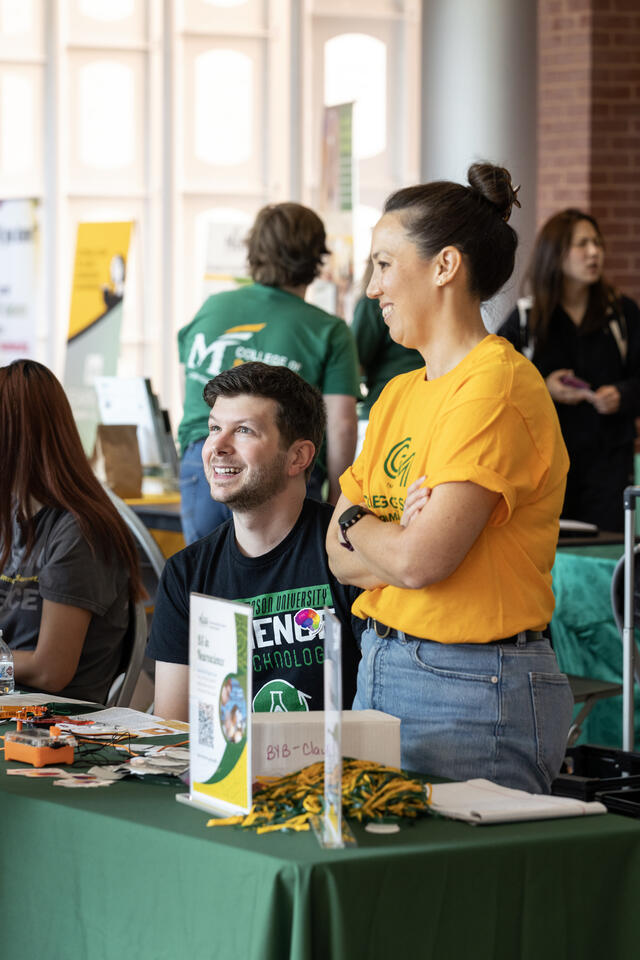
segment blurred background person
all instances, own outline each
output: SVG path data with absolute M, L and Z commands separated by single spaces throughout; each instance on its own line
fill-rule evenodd
M 547 220 L 537 237 L 528 274 L 531 298 L 518 305 L 497 332 L 530 357 L 545 379 L 556 408 L 571 461 L 562 517 L 594 523 L 603 530 L 620 531 L 624 530 L 623 489 L 634 480 L 635 419 L 640 413 L 640 312 L 636 303 L 613 289 L 603 277 L 604 243 L 598 224 L 592 216 L 577 209 L 566 209 Z
M 0 630 L 13 653 L 16 687 L 36 689 L 103 704 L 120 665 L 123 643 L 129 620 L 129 604 L 143 594 L 136 546 L 125 525 L 88 464 L 65 392 L 49 368 L 30 360 L 18 360 L 0 370 Z
M 294 202 L 265 206 L 257 216 L 247 240 L 249 270 L 254 283 L 209 297 L 191 322 L 178 335 L 180 361 L 185 365 L 185 411 L 177 433 L 182 453 L 180 480 L 183 530 L 187 544 L 206 535 L 231 515 L 226 505 L 212 501 L 200 458 L 207 434 L 209 408 L 201 395 L 205 384 L 222 371 L 251 360 L 286 366 L 322 392 L 327 412 L 327 435 L 309 484 L 308 495 L 320 500 L 323 483 L 328 478 L 328 501 L 334 503 L 339 495 L 338 477 L 353 460 L 357 436 L 356 398 L 360 395 L 355 343 L 346 322 L 304 301 L 307 289 L 318 273 L 327 250 L 324 224 L 312 210 Z
M 387 382 L 395 376 L 421 367 L 425 363 L 417 350 L 409 349 L 392 340 L 387 326 L 384 322 L 378 301 L 369 299 L 365 293 L 371 277 L 373 268 L 370 260 L 361 283 L 363 292 L 356 305 L 351 329 L 355 339 L 362 376 L 367 393 L 358 405 L 359 427 L 359 449 L 364 435 L 364 429 L 369 418 L 371 409 Z

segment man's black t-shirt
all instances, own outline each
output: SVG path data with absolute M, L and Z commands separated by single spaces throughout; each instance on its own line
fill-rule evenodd
M 189 663 L 189 605 L 191 592 L 253 604 L 253 709 L 257 711 L 323 710 L 323 679 L 324 635 L 322 609 L 326 606 L 336 614 L 342 625 L 343 667 L 343 707 L 350 708 L 355 691 L 359 646 L 354 636 L 364 624 L 351 616 L 350 609 L 359 589 L 339 584 L 329 569 L 325 546 L 326 533 L 332 513 L 330 505 L 306 499 L 297 522 L 285 539 L 272 550 L 259 557 L 246 557 L 237 548 L 232 519 L 221 525 L 208 536 L 189 546 L 168 560 L 159 586 L 147 654 L 154 660 L 183 664 Z

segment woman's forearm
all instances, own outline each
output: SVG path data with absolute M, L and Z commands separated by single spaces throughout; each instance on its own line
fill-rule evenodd
M 388 582 L 376 575 L 355 551 L 349 552 L 339 544 L 336 550 L 328 553 L 330 569 L 340 583 L 358 587 L 362 589 L 371 590 L 387 585 Z
M 349 550 L 343 546 L 339 532 L 338 518 L 344 510 L 353 505 L 342 493 L 336 505 L 332 519 L 327 532 L 326 547 L 331 571 L 340 583 L 351 585 L 370 590 L 386 585 L 388 581 L 379 578 L 357 552 Z
M 390 567 L 380 564 L 375 544 L 379 539 L 372 530 L 373 543 L 369 547 L 370 539 L 369 535 L 364 542 L 358 535 L 358 547 L 352 542 L 352 533 L 360 534 L 357 528 L 365 525 L 380 528 L 377 532 L 386 543 L 391 526 L 396 528 L 396 532 L 401 532 L 398 524 L 385 524 L 373 515 L 365 516 L 349 530 L 349 539 L 355 549 L 349 551 L 342 543 L 337 522 L 337 518 L 350 502 L 341 496 L 329 529 L 326 544 L 330 568 L 339 582 L 370 590 L 391 584 L 398 586 L 405 585 L 390 577 Z
M 373 515 L 363 517 L 349 532 L 349 539 L 354 549 L 350 553 L 344 547 L 340 548 L 352 559 L 345 561 L 352 563 L 355 569 L 366 571 L 366 575 L 377 585 L 390 585 L 402 588 L 411 588 L 412 584 L 407 577 L 404 567 L 402 542 L 404 530 L 398 523 L 384 522 Z
M 21 684 L 50 692 L 58 692 L 66 687 L 72 680 L 76 672 L 91 617 L 91 612 L 80 608 L 43 599 L 43 604 L 38 641 L 35 649 L 30 651 L 20 650 L 13 651 L 16 684 Z
M 500 499 L 500 495 L 470 482 L 453 482 L 440 485 L 433 490 L 427 502 L 407 526 L 392 522 L 384 522 L 372 515 L 364 516 L 348 530 L 349 541 L 354 548 L 354 563 L 359 562 L 368 573 L 387 584 L 406 589 L 418 589 L 444 580 L 454 572 L 463 560 L 488 522 Z
M 23 685 L 50 692 L 57 692 L 65 687 L 72 678 L 73 674 L 67 679 L 66 674 L 61 675 L 60 671 L 55 669 L 55 664 L 43 663 L 37 654 L 37 650 L 13 650 L 15 682 L 17 686 Z

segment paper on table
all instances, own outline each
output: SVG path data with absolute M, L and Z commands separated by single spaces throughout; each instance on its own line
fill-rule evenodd
M 36 768 L 27 767 L 25 768 L 10 768 L 5 771 L 7 775 L 23 776 L 29 778 L 48 778 L 55 777 L 60 778 L 68 775 L 68 771 L 61 768 L 50 767 Z
M 72 775 L 61 779 L 53 781 L 53 785 L 69 788 L 86 788 L 107 787 L 111 786 L 114 780 L 100 779 L 83 775 Z
M 61 729 L 80 732 L 85 736 L 92 735 L 102 735 L 108 732 L 128 733 L 135 736 L 162 736 L 173 735 L 184 729 L 184 725 L 177 726 L 170 722 L 137 710 L 113 707 L 79 715 L 70 716 L 68 722 L 58 724 Z M 95 725 L 88 729 L 85 725 L 88 720 Z M 79 721 L 78 729 L 74 728 L 74 721 Z
M 430 805 L 434 811 L 444 816 L 476 824 L 482 824 L 577 816 L 606 813 L 606 807 L 598 802 L 585 802 L 571 798 L 534 794 L 501 786 L 484 779 L 475 779 L 463 782 L 433 784 Z
M 49 693 L 15 693 L 13 694 L 5 694 L 0 697 L 0 705 L 5 706 L 39 706 L 54 703 L 96 706 L 94 702 L 67 698 Z

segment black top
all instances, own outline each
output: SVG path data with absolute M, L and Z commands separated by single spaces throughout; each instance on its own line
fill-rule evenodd
M 640 310 L 633 300 L 622 296 L 619 327 L 626 345 L 626 359 L 622 354 L 609 322 L 596 332 L 586 333 L 576 326 L 562 307 L 558 306 L 552 315 L 548 340 L 545 344 L 534 343 L 532 360 L 544 378 L 557 369 L 572 369 L 577 377 L 586 381 L 595 390 L 604 385 L 612 385 L 618 388 L 621 398 L 619 412 L 609 415 L 600 414 L 591 403 L 584 401 L 575 405 L 555 403 L 563 435 L 571 460 L 563 517 L 593 522 L 605 530 L 623 529 L 622 490 L 632 481 L 635 418 L 640 415 Z M 532 341 L 527 327 L 523 339 L 518 310 L 515 309 L 496 332 L 511 342 L 520 351 Z
M 576 405 L 556 404 L 563 433 L 570 454 L 580 448 L 605 449 L 632 442 L 635 435 L 634 418 L 640 414 L 640 310 L 633 300 L 623 297 L 621 301 L 623 315 L 621 327 L 627 342 L 627 358 L 623 360 L 618 345 L 609 325 L 596 332 L 584 334 L 559 305 L 554 312 L 550 326 L 551 333 L 545 345 L 535 344 L 532 360 L 544 378 L 557 369 L 573 369 L 577 377 L 587 381 L 594 390 L 604 385 L 615 385 L 621 393 L 620 412 L 612 415 L 600 415 L 590 403 L 583 402 Z M 522 352 L 521 335 L 518 311 L 514 310 L 496 333 L 514 344 Z
M 279 545 L 261 557 L 246 557 L 237 547 L 232 519 L 167 560 L 158 591 L 147 653 L 152 659 L 186 665 L 189 661 L 189 599 L 192 592 L 253 604 L 253 710 L 323 710 L 323 664 L 324 654 L 322 608 L 326 606 L 335 613 L 342 625 L 343 663 L 343 707 L 350 708 L 354 694 L 359 650 L 354 634 L 359 634 L 364 624 L 351 616 L 350 608 L 358 592 L 357 588 L 340 585 L 330 571 L 325 548 L 325 538 L 332 511 L 330 505 L 306 499 L 296 525 Z

